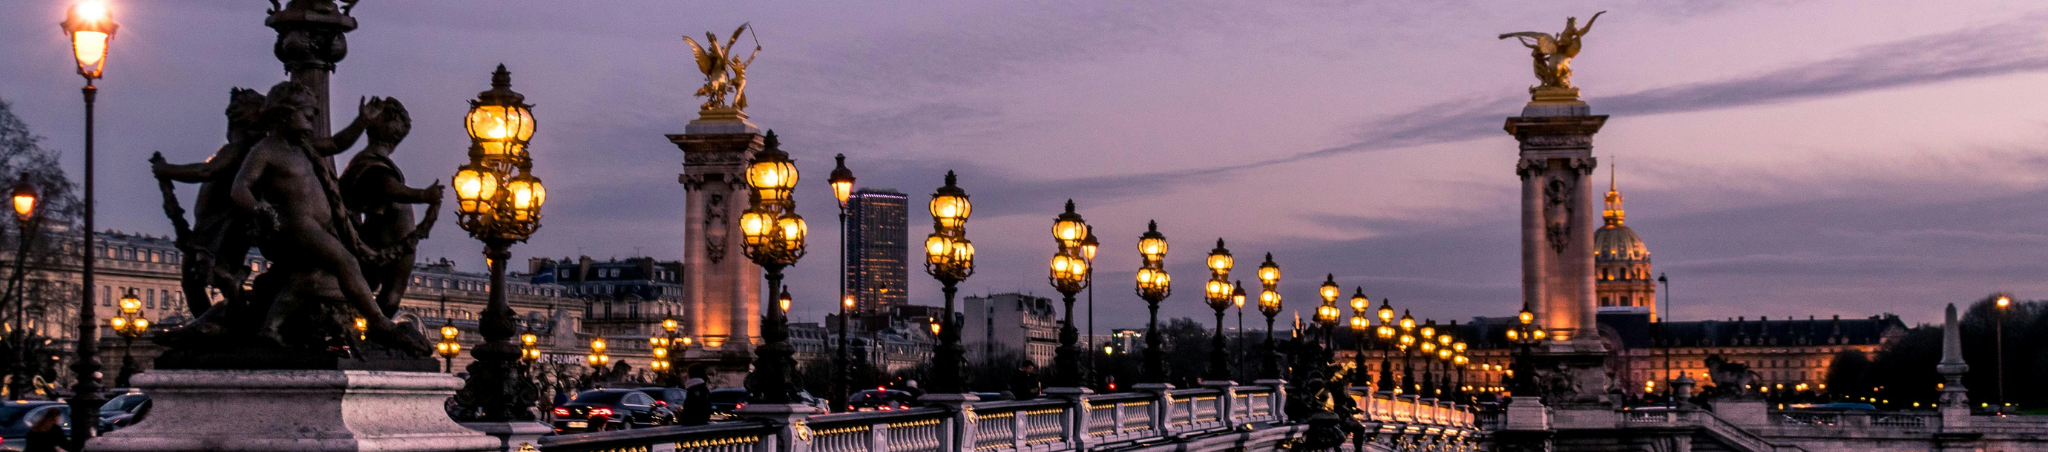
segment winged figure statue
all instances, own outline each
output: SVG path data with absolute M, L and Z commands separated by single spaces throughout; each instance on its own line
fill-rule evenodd
M 1577 26 L 1575 17 L 1568 18 L 1564 30 L 1554 35 L 1547 33 L 1530 31 L 1500 34 L 1499 39 L 1517 38 L 1526 46 L 1532 49 L 1533 66 L 1540 85 L 1530 89 L 1534 91 L 1545 89 L 1572 89 L 1570 61 L 1578 55 L 1581 49 L 1582 38 L 1591 28 L 1594 22 L 1605 11 L 1601 11 L 1590 18 L 1584 27 Z
M 698 66 L 705 77 L 705 83 L 694 95 L 708 98 L 700 109 L 705 110 L 727 109 L 742 110 L 747 106 L 745 94 L 745 70 L 753 61 L 761 49 L 758 42 L 752 53 L 743 59 L 732 54 L 739 36 L 748 31 L 751 24 L 744 23 L 729 36 L 722 46 L 714 33 L 706 32 L 707 41 L 701 45 L 690 37 L 684 35 L 683 40 L 691 47 Z

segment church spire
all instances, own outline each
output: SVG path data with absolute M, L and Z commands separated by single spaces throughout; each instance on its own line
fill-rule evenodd
M 1605 197 L 1606 206 L 1603 215 L 1606 227 L 1610 228 L 1622 226 L 1624 221 L 1625 213 L 1623 206 L 1623 198 L 1618 190 L 1616 182 L 1615 169 L 1618 164 L 1618 157 L 1609 157 L 1616 160 L 1616 164 L 1610 164 L 1610 188 Z

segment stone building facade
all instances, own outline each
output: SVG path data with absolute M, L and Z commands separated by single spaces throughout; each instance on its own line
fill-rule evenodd
M 976 361 L 1010 352 L 1023 354 L 1042 367 L 1049 366 L 1058 346 L 1059 312 L 1056 303 L 1048 298 L 1016 293 L 1002 293 L 965 297 L 962 312 L 966 318 L 962 326 L 962 344 L 968 351 L 969 359 Z

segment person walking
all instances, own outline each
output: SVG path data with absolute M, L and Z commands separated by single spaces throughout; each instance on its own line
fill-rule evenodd
M 34 422 L 26 436 L 23 452 L 56 452 L 61 447 L 68 451 L 68 435 L 60 428 L 61 414 L 59 409 L 46 409 Z
M 690 378 L 684 382 L 686 394 L 679 420 L 680 425 L 703 425 L 708 423 L 712 411 L 709 397 L 710 389 L 708 385 L 708 369 L 702 364 L 690 367 Z

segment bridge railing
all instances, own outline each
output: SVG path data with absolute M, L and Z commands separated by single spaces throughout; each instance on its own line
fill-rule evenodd
M 1107 394 L 1070 394 L 1063 397 L 1024 401 L 969 402 L 896 411 L 801 415 L 753 419 L 690 427 L 664 427 L 541 438 L 540 449 L 549 452 L 640 452 L 672 450 L 690 452 L 1050 452 L 1112 448 L 1191 439 L 1241 431 L 1248 424 L 1285 424 L 1286 388 L 1267 385 L 1221 386 Z M 1367 420 L 1387 424 L 1415 424 L 1437 427 L 1475 429 L 1474 418 L 1469 408 L 1430 399 L 1353 392 Z

